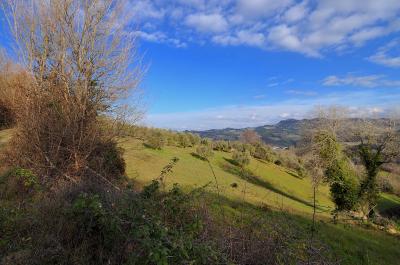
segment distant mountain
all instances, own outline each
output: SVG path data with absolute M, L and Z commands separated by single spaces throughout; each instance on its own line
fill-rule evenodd
M 261 137 L 264 142 L 272 146 L 285 147 L 296 145 L 302 138 L 301 134 L 304 127 L 311 127 L 317 123 L 317 119 L 304 119 L 300 120 L 292 119 L 286 119 L 288 120 L 283 120 L 278 123 L 274 125 L 267 125 L 256 127 L 251 128 L 235 129 L 231 128 L 221 129 L 215 129 L 203 131 L 190 131 L 190 132 L 198 134 L 202 137 L 208 138 L 216 140 L 239 140 L 241 134 L 244 130 L 249 129 L 255 130 Z M 385 119 L 377 119 L 373 122 L 379 125 L 383 124 L 388 121 Z M 361 120 L 360 119 L 349 119 L 353 122 L 357 122 Z
M 193 133 L 199 134 L 200 136 L 216 140 L 239 140 L 241 134 L 244 130 L 248 129 L 252 129 L 256 131 L 262 138 L 264 142 L 273 146 L 285 147 L 289 146 L 294 145 L 301 139 L 301 128 L 306 124 L 312 122 L 312 120 L 303 120 L 287 119 L 289 120 L 284 120 L 274 125 L 267 125 L 251 128 L 235 129 L 231 128 L 221 129 L 215 129 L 203 131 L 190 131 Z

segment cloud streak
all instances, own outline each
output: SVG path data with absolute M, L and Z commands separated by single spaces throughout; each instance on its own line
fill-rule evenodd
M 178 39 L 183 43 L 211 43 L 224 46 L 233 46 L 246 45 L 268 50 L 285 50 L 295 52 L 314 57 L 322 57 L 326 51 L 336 51 L 351 50 L 362 46 L 367 42 L 400 31 L 400 1 L 394 0 L 366 0 L 361 2 L 357 0 L 326 0 L 322 1 L 310 0 L 297 1 L 293 0 L 283 0 L 279 1 L 271 0 L 180 0 L 162 1 L 158 0 L 136 1 L 131 1 L 132 18 L 139 24 L 150 23 L 154 29 L 146 31 L 146 33 L 162 32 L 167 35 L 169 39 Z M 398 66 L 398 58 L 386 58 L 386 52 L 383 50 L 371 57 L 372 61 L 391 66 Z M 143 39 L 151 41 L 148 37 Z
M 400 67 L 400 39 L 397 39 L 390 42 L 384 46 L 378 49 L 378 51 L 373 55 L 368 58 L 371 61 L 375 63 L 383 65 L 389 67 Z M 395 54 L 391 54 L 392 50 L 396 53 Z
M 356 76 L 357 75 L 348 74 L 348 75 L 341 77 L 335 75 L 327 76 L 323 81 L 323 86 L 344 86 L 363 87 L 370 88 L 381 87 L 385 88 L 392 87 L 400 87 L 400 80 L 394 80 L 386 79 L 384 75 L 366 75 L 360 76 L 362 75 Z
M 229 128 L 242 128 L 260 126 L 267 124 L 272 124 L 284 119 L 292 118 L 299 119 L 310 117 L 310 112 L 318 105 L 341 105 L 349 107 L 353 116 L 362 116 L 375 114 L 384 115 L 389 108 L 395 107 L 400 100 L 400 91 L 397 91 L 388 97 L 370 90 L 357 93 L 336 94 L 334 93 L 324 96 L 316 97 L 308 97 L 304 99 L 295 99 L 278 102 L 273 104 L 255 105 L 240 105 L 225 106 L 195 111 L 153 114 L 148 114 L 144 124 L 159 127 L 180 130 L 199 130 Z

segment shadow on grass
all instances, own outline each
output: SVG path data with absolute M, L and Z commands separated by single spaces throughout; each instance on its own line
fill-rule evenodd
M 146 148 L 154 150 L 162 150 L 162 148 L 157 148 L 150 145 L 146 143 L 143 143 L 143 146 Z
M 315 236 L 315 240 L 325 246 L 327 251 L 324 255 L 333 260 L 324 264 L 365 264 L 366 258 L 372 264 L 399 264 L 396 261 L 400 255 L 400 251 L 397 246 L 398 238 L 379 231 L 372 231 L 354 224 L 344 224 L 342 223 L 334 224 L 330 221 L 317 219 Z M 278 208 L 256 205 L 240 200 L 235 200 L 222 196 L 218 201 L 215 193 L 205 193 L 205 197 L 207 196 L 207 203 L 212 207 L 214 216 L 218 216 L 220 209 L 219 202 L 225 210 L 230 222 L 236 221 L 236 223 L 243 223 L 257 227 L 258 231 L 262 229 L 267 229 L 268 231 L 283 232 L 285 238 L 292 239 L 288 241 L 292 247 L 304 247 L 304 242 L 309 242 L 312 224 L 312 220 L 309 216 L 283 211 Z
M 239 165 L 235 160 L 223 157 L 225 158 L 223 159 L 231 164 L 231 165 L 236 166 L 238 167 Z M 239 171 L 239 168 L 238 169 Z
M 300 177 L 296 174 L 287 170 L 285 170 L 286 173 L 298 179 L 302 180 L 303 178 Z
M 232 159 L 229 159 L 225 158 L 223 159 L 229 163 L 222 164 L 221 168 L 225 171 L 229 173 L 233 174 L 246 181 L 253 184 L 258 186 L 269 190 L 279 194 L 290 199 L 303 204 L 310 207 L 313 207 L 313 204 L 297 197 L 291 194 L 285 192 L 275 187 L 269 182 L 260 178 L 259 177 L 254 175 L 251 171 L 247 169 L 243 169 L 237 166 Z M 318 206 L 316 208 L 319 210 L 324 211 L 324 209 Z
M 190 154 L 194 157 L 203 161 L 207 161 L 207 159 L 204 159 L 206 158 L 200 156 L 197 154 L 193 152 Z
M 385 217 L 392 218 L 400 219 L 400 205 L 399 201 L 394 200 L 391 198 L 390 197 L 388 198 L 382 196 L 378 202 L 378 210 L 381 215 Z

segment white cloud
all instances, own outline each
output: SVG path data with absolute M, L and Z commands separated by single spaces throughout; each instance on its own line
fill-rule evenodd
M 294 51 L 306 54 L 310 56 L 318 57 L 319 55 L 318 51 L 311 49 L 304 45 L 302 41 L 298 38 L 297 29 L 294 27 L 290 27 L 284 24 L 276 26 L 271 29 L 267 39 L 273 44 L 279 47 L 287 50 Z
M 284 19 L 288 22 L 294 22 L 298 21 L 302 19 L 306 16 L 309 11 L 307 7 L 307 1 L 305 1 L 303 2 L 293 6 L 289 9 L 288 9 L 284 15 Z
M 318 93 L 314 91 L 304 90 L 300 90 L 293 89 L 286 91 L 287 94 L 303 96 L 314 96 L 318 95 Z
M 400 95 L 399 91 L 391 95 L 389 99 L 384 100 L 384 96 L 378 94 L 373 90 L 359 92 L 338 94 L 333 94 L 316 97 L 301 99 L 292 99 L 268 105 L 227 106 L 188 112 L 167 113 L 159 114 L 150 114 L 146 119 L 145 124 L 165 128 L 182 130 L 183 129 L 193 129 L 198 130 L 228 128 L 242 128 L 260 126 L 267 124 L 272 124 L 284 119 L 292 118 L 297 119 L 307 118 L 315 106 L 341 105 L 350 107 L 350 113 L 353 117 L 368 116 L 375 114 L 386 115 L 387 111 L 397 106 L 400 99 Z
M 138 37 L 143 39 L 147 41 L 154 42 L 162 42 L 166 39 L 166 35 L 165 34 L 161 32 L 157 32 L 149 33 L 142 31 L 136 31 L 135 33 Z
M 368 58 L 370 61 L 389 67 L 400 67 L 400 40 L 398 39 L 388 43 L 388 44 L 378 49 L 378 51 L 373 55 Z M 390 54 L 394 49 L 395 54 Z
M 400 1 L 387 0 L 377 1 L 368 0 L 362 2 L 354 0 L 334 0 L 318 1 L 311 11 L 312 4 L 308 4 L 307 6 L 303 3 L 291 7 L 283 16 L 283 21 L 272 27 L 269 31 L 270 41 L 276 46 L 291 51 L 303 53 L 310 56 L 316 56 L 320 55 L 322 50 L 327 49 L 341 50 L 362 46 L 365 42 L 400 30 L 399 22 L 396 15 L 400 10 Z M 289 23 L 294 20 L 297 23 Z
M 157 31 L 155 32 L 151 32 L 138 31 L 134 32 L 135 35 L 143 40 L 149 41 L 150 42 L 161 43 L 165 43 L 173 46 L 179 48 L 183 48 L 187 47 L 187 44 L 178 39 L 173 38 L 169 38 L 165 33 Z
M 257 33 L 245 30 L 241 30 L 234 35 L 233 36 L 229 35 L 217 35 L 212 38 L 212 40 L 216 43 L 226 46 L 227 45 L 234 45 L 232 46 L 241 45 L 255 46 L 262 47 L 265 43 L 265 36 L 261 33 Z
M 245 45 L 274 50 L 285 50 L 304 54 L 308 56 L 321 57 L 329 51 L 340 52 L 350 51 L 363 45 L 372 40 L 395 33 L 400 31 L 400 0 L 394 0 L 297 0 L 175 0 L 171 1 L 151 0 L 140 0 L 131 2 L 134 21 L 146 19 L 160 22 L 155 24 L 160 28 L 152 30 L 165 32 L 173 38 L 188 42 L 206 43 L 210 41 L 220 45 Z M 371 59 L 384 64 L 397 65 L 397 59 L 393 62 L 380 54 Z
M 353 34 L 350 38 L 350 39 L 355 45 L 360 46 L 364 44 L 367 41 L 383 35 L 385 34 L 386 30 L 384 27 L 369 27 L 371 28 L 366 28 L 359 31 Z
M 192 27 L 201 32 L 206 32 L 210 33 L 221 32 L 226 31 L 228 28 L 228 24 L 224 17 L 220 14 L 216 13 L 212 14 L 196 13 L 198 14 L 192 14 L 187 17 L 185 21 L 186 25 Z
M 177 2 L 182 4 L 188 6 L 199 8 L 203 7 L 205 5 L 205 1 L 203 0 L 177 0 Z
M 323 81 L 323 85 L 328 86 L 346 86 L 365 87 L 369 88 L 378 87 L 400 87 L 400 80 L 392 80 L 386 79 L 384 75 L 371 75 L 357 76 L 350 74 L 346 75 L 348 76 L 340 77 L 333 75 L 326 77 Z
M 239 0 L 237 5 L 237 9 L 240 14 L 245 16 L 249 18 L 256 18 L 264 16 L 268 16 L 279 11 L 283 9 L 292 3 L 292 0 L 278 0 L 280 1 L 272 0 Z
M 165 13 L 166 12 L 164 8 L 158 8 L 154 5 L 152 1 L 147 1 L 139 0 L 141 1 L 130 2 L 129 9 L 130 10 L 132 19 L 136 21 L 139 20 L 151 18 L 152 19 L 161 19 L 164 17 Z
M 282 105 L 260 106 L 228 106 L 217 108 L 190 112 L 178 113 L 154 114 L 148 116 L 147 123 L 159 127 L 177 129 L 201 129 L 199 130 L 215 128 L 241 128 L 271 124 L 276 122 L 282 119 L 282 113 L 287 113 L 286 118 L 302 118 L 309 110 L 307 106 L 301 105 L 294 105 L 280 104 Z M 290 114 L 288 111 L 290 108 Z

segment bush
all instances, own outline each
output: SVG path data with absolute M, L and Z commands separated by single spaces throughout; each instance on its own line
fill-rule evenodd
M 307 175 L 307 171 L 302 165 L 298 165 L 300 166 L 296 169 L 296 172 L 299 178 L 305 178 Z
M 229 152 L 230 151 L 230 147 L 229 142 L 225 141 L 216 141 L 214 142 L 213 143 L 213 149 L 217 151 Z
M 277 158 L 274 163 L 277 165 L 285 167 L 292 170 L 296 172 L 299 178 L 303 178 L 307 176 L 307 172 L 304 166 L 302 159 L 298 156 L 296 154 L 294 150 L 288 149 L 290 150 L 281 150 L 277 152 L 276 151 Z
M 205 145 L 201 145 L 196 148 L 196 155 L 197 155 L 201 158 L 205 160 L 206 160 L 213 155 L 212 148 L 209 146 Z
M 200 144 L 202 145 L 211 146 L 213 144 L 211 140 L 207 138 L 203 138 L 202 140 L 201 138 Z
M 123 149 L 117 146 L 117 142 L 112 141 L 107 142 L 99 143 L 96 147 L 92 154 L 89 158 L 89 165 L 90 169 L 95 169 L 96 172 L 110 179 L 117 179 L 125 174 L 126 163 L 123 157 Z
M 0 179 L 0 200 L 3 199 L 22 201 L 32 198 L 38 190 L 39 190 L 40 186 L 38 178 L 32 171 L 17 167 L 4 174 Z
M 336 162 L 330 167 L 326 170 L 325 175 L 327 180 L 330 184 L 330 190 L 333 202 L 335 203 L 335 212 L 347 211 L 354 210 L 355 207 L 358 201 L 358 186 L 355 180 L 354 172 L 352 172 L 346 160 Z
M 178 141 L 177 142 L 179 147 L 185 148 L 191 146 L 191 144 L 190 140 L 187 135 L 188 134 L 183 133 L 179 133 L 177 139 L 178 137 Z
M 227 264 L 223 254 L 215 249 L 215 245 L 204 237 L 201 215 L 193 204 L 193 194 L 184 194 L 176 185 L 171 191 L 161 194 L 159 182 L 153 182 L 140 193 L 134 193 L 127 190 L 117 193 L 111 192 L 100 187 L 80 186 L 46 197 L 41 201 L 19 210 L 12 205 L 0 208 L 0 230 L 5 232 L 0 235 L 0 261 L 4 264 L 15 264 L 15 257 L 18 256 L 19 264 L 201 264 Z
M 249 152 L 246 152 L 234 151 L 232 158 L 237 165 L 241 167 L 243 167 L 249 164 L 250 162 L 250 156 Z
M 232 183 L 230 186 L 233 188 L 237 188 L 238 186 L 239 185 L 235 182 L 236 183 Z
M 190 133 L 187 133 L 187 136 L 191 146 L 193 146 L 198 145 L 201 141 L 201 139 L 199 135 Z
M 151 148 L 160 150 L 164 147 L 166 142 L 161 132 L 154 132 L 149 136 L 148 137 L 146 141 L 146 145 L 150 147 Z
M 273 160 L 273 157 L 272 152 L 269 148 L 262 144 L 259 143 L 254 145 L 254 149 L 252 155 L 253 157 L 270 162 L 274 161 Z

